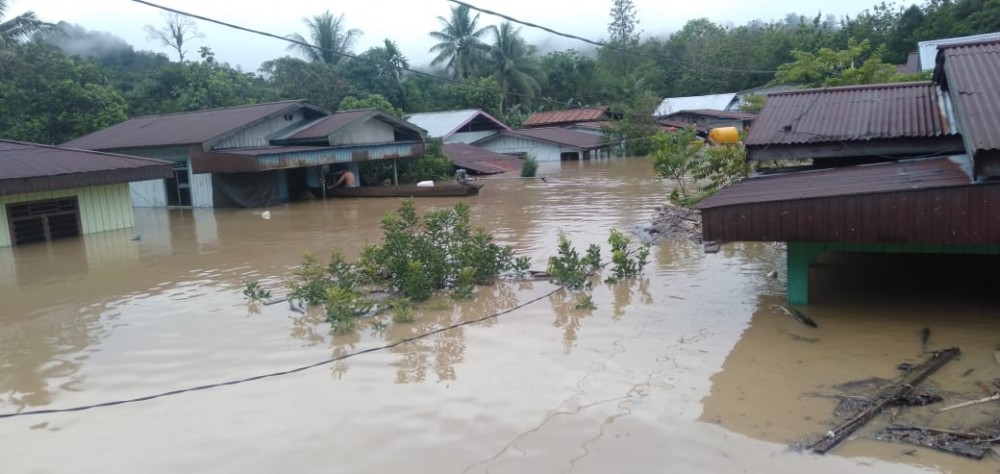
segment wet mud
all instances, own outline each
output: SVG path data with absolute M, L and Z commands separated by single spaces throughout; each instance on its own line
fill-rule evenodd
M 643 279 L 594 288 L 595 310 L 579 310 L 563 290 L 500 317 L 293 374 L 126 405 L 78 412 L 0 419 L 0 448 L 5 472 L 640 472 L 996 472 L 997 460 L 975 461 L 914 447 L 871 440 L 871 434 L 887 422 L 880 419 L 834 453 L 824 457 L 791 451 L 788 445 L 829 429 L 838 400 L 804 395 L 834 390 L 834 385 L 871 377 L 895 378 L 898 364 L 922 360 L 921 328 L 929 327 L 928 349 L 961 346 L 963 355 L 925 382 L 951 403 L 979 397 L 1000 374 L 993 354 L 1000 335 L 996 291 L 964 273 L 989 276 L 992 266 L 951 260 L 940 264 L 943 274 L 923 283 L 900 272 L 857 271 L 853 261 L 825 260 L 814 271 L 813 305 L 801 309 L 820 326 L 804 327 L 775 306 L 784 305 L 784 247 L 773 244 L 728 244 L 709 256 L 691 241 L 660 242 Z M 247 278 L 279 290 L 304 252 L 357 254 L 364 242 L 379 239 L 378 217 L 396 208 L 397 201 L 345 199 L 277 206 L 265 221 L 258 210 L 136 210 L 136 229 L 0 251 L 0 413 L 93 404 L 280 371 L 367 349 L 516 307 L 556 289 L 544 281 L 502 283 L 478 288 L 475 300 L 456 302 L 444 297 L 420 306 L 415 322 L 334 335 L 316 309 L 297 311 L 286 304 L 248 305 L 240 291 Z M 604 242 L 611 227 L 627 230 L 643 227 L 669 192 L 641 159 L 562 164 L 546 181 L 489 181 L 480 196 L 467 199 L 476 222 L 533 259 L 533 269 L 543 269 L 561 230 L 579 247 Z M 999 405 L 936 413 L 932 406 L 909 408 L 899 418 L 909 424 L 951 427 L 1000 416 Z M 417 208 L 452 205 L 453 199 L 422 199 Z M 879 261 L 874 267 L 906 268 L 898 261 Z

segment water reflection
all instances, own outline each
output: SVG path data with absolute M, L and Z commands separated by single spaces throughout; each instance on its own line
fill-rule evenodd
M 582 326 L 582 321 L 587 318 L 592 317 L 594 312 L 591 308 L 578 308 L 578 300 L 580 293 L 572 292 L 565 289 L 560 289 L 549 298 L 553 311 L 556 317 L 552 326 L 563 329 L 563 350 L 564 354 L 569 354 L 575 345 Z

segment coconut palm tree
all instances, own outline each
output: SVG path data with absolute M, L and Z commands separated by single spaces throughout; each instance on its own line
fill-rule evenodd
M 503 22 L 500 27 L 494 29 L 494 43 L 489 50 L 488 65 L 500 85 L 504 104 L 508 106 L 514 103 L 516 98 L 520 102 L 526 102 L 539 93 L 541 88 L 535 77 L 540 74 L 540 66 L 535 56 L 536 48 L 526 43 L 520 35 L 520 28 L 515 28 L 511 22 Z
M 379 63 L 380 74 L 388 76 L 397 81 L 402 81 L 404 70 L 409 68 L 409 63 L 407 59 L 403 54 L 395 41 L 385 38 L 383 47 L 377 47 L 370 49 L 373 59 Z
M 328 9 L 324 14 L 302 19 L 308 30 L 309 40 L 297 33 L 289 34 L 287 38 L 300 43 L 305 43 L 309 45 L 299 44 L 290 44 L 288 50 L 297 51 L 310 61 L 331 64 L 338 64 L 344 56 L 352 51 L 355 42 L 364 33 L 359 29 L 346 29 L 344 14 L 335 18 Z
M 37 18 L 34 12 L 29 11 L 15 17 L 5 20 L 9 6 L 8 0 L 0 0 L 0 51 L 10 50 L 18 43 L 29 38 L 35 33 L 51 26 L 50 24 L 43 22 Z
M 487 33 L 495 28 L 491 26 L 478 28 L 479 13 L 472 17 L 469 7 L 462 5 L 452 6 L 450 20 L 440 16 L 437 18 L 442 25 L 442 30 L 430 32 L 430 36 L 440 42 L 429 50 L 438 55 L 432 60 L 431 65 L 446 64 L 455 79 L 464 79 L 474 75 L 476 69 L 484 58 L 488 48 L 480 39 Z

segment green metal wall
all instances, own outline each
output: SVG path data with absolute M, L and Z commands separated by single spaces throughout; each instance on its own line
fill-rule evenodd
M 86 234 L 133 227 L 134 219 L 128 183 L 120 184 L 34 193 L 5 196 L 0 196 L 0 247 L 6 247 L 11 245 L 10 227 L 7 219 L 6 208 L 7 204 L 30 201 L 46 200 L 73 196 L 77 196 L 78 201 L 82 233 Z

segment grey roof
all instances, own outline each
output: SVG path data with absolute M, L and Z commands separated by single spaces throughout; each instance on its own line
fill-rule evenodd
M 1000 136 L 997 132 L 1000 121 L 1000 39 L 992 42 L 943 46 L 940 50 L 939 60 L 941 67 L 936 73 L 935 77 L 948 92 L 954 104 L 954 108 L 968 153 L 992 150 L 1000 150 Z
M 1000 40 L 1000 32 L 993 32 L 984 34 L 960 37 L 922 41 L 918 43 L 919 58 L 921 71 L 929 71 L 935 69 L 938 47 L 963 43 L 979 42 L 995 40 Z
M 405 120 L 427 131 L 429 137 L 446 139 L 474 120 L 480 118 L 495 123 L 497 130 L 510 130 L 509 127 L 487 113 L 478 109 L 468 109 L 464 110 L 420 113 L 410 114 Z
M 584 150 L 597 149 L 605 146 L 600 135 L 585 132 L 581 132 L 563 128 L 550 127 L 552 128 L 538 128 L 515 130 L 505 132 L 480 140 L 477 144 L 491 141 L 503 136 L 513 136 L 557 145 L 571 148 L 575 148 Z
M 522 160 L 516 157 L 505 155 L 471 145 L 459 143 L 445 143 L 442 150 L 452 161 L 455 167 L 464 168 L 479 174 L 495 174 L 519 170 L 522 164 Z
M 759 115 L 744 143 L 747 147 L 815 143 L 834 143 L 880 139 L 936 137 L 957 134 L 939 87 L 930 81 L 803 90 L 772 94 Z
M 5 140 L 0 140 L 0 195 L 45 191 L 103 185 L 172 177 L 171 163 L 159 160 L 84 150 Z
M 181 113 L 137 117 L 107 128 L 62 144 L 68 147 L 93 150 L 110 150 L 114 149 L 205 144 L 247 127 L 270 117 L 306 106 L 303 100 L 294 100 L 278 102 Z
M 737 103 L 737 93 L 725 93 L 723 94 L 717 94 L 697 96 L 665 98 L 657 108 L 653 115 L 659 117 L 686 110 L 702 110 L 706 109 L 721 110 L 728 110 Z

